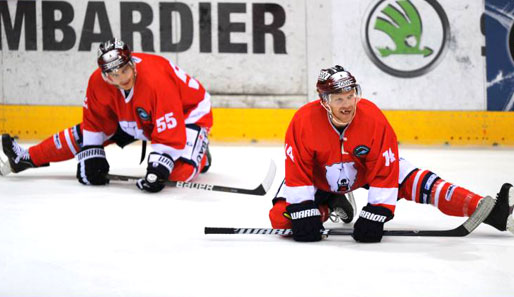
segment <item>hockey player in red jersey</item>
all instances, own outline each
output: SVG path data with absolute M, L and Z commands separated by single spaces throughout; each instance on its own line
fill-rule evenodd
M 29 168 L 43 166 L 49 163 L 71 159 L 76 155 L 78 162 L 76 176 L 81 184 L 103 185 L 109 182 L 107 176 L 109 166 L 103 147 L 115 142 L 122 147 L 138 139 L 151 141 L 153 151 L 149 155 L 146 175 L 137 182 L 137 186 L 144 191 L 157 192 L 163 189 L 165 180 L 190 181 L 210 166 L 210 156 L 208 152 L 208 133 L 213 121 L 211 107 L 210 95 L 198 81 L 190 76 L 172 62 L 160 56 L 140 53 L 132 53 L 128 46 L 118 39 L 113 39 L 99 45 L 97 62 L 99 67 L 90 77 L 83 105 L 83 122 L 50 137 L 39 144 L 24 150 L 7 134 L 2 135 L 2 148 L 9 160 L 9 170 L 3 170 L 4 174 L 9 171 L 18 172 Z
M 384 115 L 374 103 L 361 97 L 361 90 L 354 77 L 340 65 L 326 69 L 322 69 L 318 78 L 317 87 L 320 99 L 305 105 L 298 110 L 291 121 L 286 134 L 285 143 L 285 179 L 273 202 L 269 215 L 273 228 L 293 230 L 293 238 L 298 241 L 321 241 L 321 230 L 329 212 L 338 206 L 352 219 L 355 211 L 343 194 L 362 187 L 368 189 L 368 203 L 362 209 L 354 225 L 353 238 L 360 242 L 380 242 L 383 235 L 383 224 L 393 218 L 397 200 L 403 198 L 414 202 L 434 205 L 445 214 L 455 216 L 469 216 L 473 213 L 483 197 L 444 180 L 432 172 L 416 168 L 405 160 L 399 157 L 396 135 Z M 514 233 L 514 220 L 512 216 L 512 207 L 514 203 L 514 191 L 511 184 L 505 183 L 498 194 L 495 206 L 484 222 L 502 231 L 508 230 Z

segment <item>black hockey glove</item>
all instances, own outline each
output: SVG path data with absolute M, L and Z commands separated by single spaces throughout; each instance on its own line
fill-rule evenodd
M 137 186 L 140 190 L 149 192 L 154 193 L 161 191 L 164 187 L 167 180 L 174 166 L 174 163 L 172 159 L 169 155 L 153 152 L 148 155 L 148 161 L 147 172 L 145 178 L 138 179 Z
M 309 201 L 301 203 L 287 205 L 286 209 L 290 216 L 292 225 L 293 237 L 294 241 L 307 242 L 320 241 L 322 237 L 320 231 L 324 229 L 322 224 L 320 211 L 314 201 Z
M 353 237 L 356 241 L 361 242 L 365 242 L 369 243 L 376 242 L 380 242 L 383 236 L 384 230 L 384 223 L 392 219 L 394 215 L 392 213 L 390 209 L 380 206 L 375 206 L 368 203 L 365 207 L 363 207 L 358 219 L 357 220 L 354 225 Z
M 108 181 L 107 175 L 109 171 L 109 164 L 108 164 L 103 146 L 99 145 L 95 145 L 91 146 L 87 146 L 83 147 L 77 155 L 78 164 L 77 165 L 77 171 L 76 176 L 79 182 L 86 185 L 104 185 L 110 182 Z

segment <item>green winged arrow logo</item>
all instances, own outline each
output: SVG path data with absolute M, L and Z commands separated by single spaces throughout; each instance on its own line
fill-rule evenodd
M 390 19 L 388 19 L 381 17 L 377 17 L 374 27 L 374 29 L 381 31 L 388 35 L 394 43 L 396 47 L 394 50 L 388 47 L 376 47 L 383 58 L 391 55 L 405 54 L 412 55 L 422 55 L 425 57 L 430 56 L 433 52 L 432 48 L 426 47 L 420 50 L 420 44 L 422 32 L 422 24 L 420 16 L 417 10 L 409 0 L 399 0 L 395 2 L 402 8 L 403 12 L 402 12 L 389 3 L 381 12 Z

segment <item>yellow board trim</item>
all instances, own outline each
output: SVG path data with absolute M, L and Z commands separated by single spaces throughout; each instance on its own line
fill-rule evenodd
M 462 111 L 383 111 L 395 130 L 400 144 L 423 145 L 487 146 L 495 145 L 506 146 L 514 146 L 514 112 Z M 259 142 L 282 143 L 289 122 L 296 110 L 291 109 L 249 109 L 227 108 L 214 108 L 213 112 L 215 124 L 210 134 L 210 139 L 214 142 Z M 75 106 L 64 106 L 0 105 L 0 133 L 8 133 L 23 140 L 42 140 L 65 128 L 70 127 L 80 122 L 82 118 L 82 108 Z

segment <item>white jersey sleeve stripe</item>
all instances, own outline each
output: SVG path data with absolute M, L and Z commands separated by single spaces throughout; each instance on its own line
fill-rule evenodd
M 195 123 L 210 112 L 211 108 L 211 101 L 210 94 L 206 91 L 204 97 L 197 107 L 191 111 L 185 120 L 185 124 L 193 124 Z
M 279 194 L 278 192 L 277 197 L 281 197 L 285 198 L 287 202 L 292 204 L 310 200 L 314 200 L 314 196 L 317 190 L 314 186 L 299 186 L 289 187 L 284 183 L 280 189 Z
M 405 179 L 409 173 L 410 173 L 417 168 L 416 167 L 406 160 L 402 158 L 400 158 L 399 167 L 399 184 L 402 184 Z
M 161 153 L 165 153 L 169 155 L 175 161 L 180 157 L 181 157 L 183 150 L 176 149 L 172 147 L 162 144 L 161 144 L 156 143 L 151 145 L 154 152 Z
M 396 202 L 398 198 L 398 188 L 386 188 L 370 187 L 368 194 L 368 202 L 371 204 L 379 204 L 396 205 Z
M 101 132 L 94 132 L 86 130 L 83 130 L 83 146 L 98 145 L 103 145 L 104 142 L 112 136 L 112 135 L 107 136 L 105 133 Z

